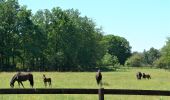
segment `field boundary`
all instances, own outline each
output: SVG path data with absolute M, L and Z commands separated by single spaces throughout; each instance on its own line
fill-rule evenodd
M 84 89 L 80 88 L 82 89 L 75 88 L 77 89 L 71 88 L 73 89 L 67 88 L 36 88 L 30 89 L 26 88 L 24 89 L 16 88 L 10 89 L 12 88 L 3 88 L 1 89 L 0 90 L 0 94 L 98 94 L 99 96 L 99 100 L 104 100 L 104 95 L 144 95 L 161 96 L 170 96 L 170 91 L 166 90 L 143 90 L 127 89 L 106 89 L 102 88 L 98 89 Z

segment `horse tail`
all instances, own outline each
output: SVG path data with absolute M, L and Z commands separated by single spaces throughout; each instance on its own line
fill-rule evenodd
M 31 74 L 29 74 L 29 78 L 30 84 L 33 88 L 34 84 L 33 75 Z

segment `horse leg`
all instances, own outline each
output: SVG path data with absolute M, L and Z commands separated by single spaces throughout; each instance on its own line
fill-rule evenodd
M 46 88 L 47 83 L 45 81 L 44 84 Z
M 50 88 L 50 82 L 47 82 L 49 86 Z
M 24 86 L 22 82 L 20 82 L 23 87 L 24 89 Z
M 18 80 L 18 85 L 20 89 L 20 82 Z
M 49 83 L 49 87 L 51 87 L 51 80 Z

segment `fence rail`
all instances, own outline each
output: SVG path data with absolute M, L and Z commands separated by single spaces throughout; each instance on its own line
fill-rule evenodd
M 16 88 L 18 89 L 2 88 L 4 89 L 0 89 L 0 94 L 98 94 L 99 96 L 99 100 L 104 100 L 104 95 L 146 95 L 163 96 L 170 96 L 170 91 L 166 90 L 142 90 L 126 89 L 106 89 L 102 88 L 98 89 L 72 89 L 60 88 L 48 89 L 50 88 L 46 89 L 47 88 L 43 89 L 42 88 L 32 89 L 24 89 Z

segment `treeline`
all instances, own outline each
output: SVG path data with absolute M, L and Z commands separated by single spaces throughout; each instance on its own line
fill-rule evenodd
M 115 63 L 124 64 L 126 59 L 131 55 L 131 48 L 128 41 L 122 37 L 112 35 L 104 36 L 101 28 L 97 28 L 95 22 L 91 19 L 86 16 L 80 16 L 80 12 L 78 10 L 70 9 L 64 10 L 58 7 L 56 7 L 51 10 L 39 10 L 34 14 L 24 6 L 20 6 L 17 0 L 0 0 L 0 62 L 0 69 L 3 70 L 24 69 L 37 70 L 55 70 L 59 71 L 72 70 L 79 70 L 92 69 L 98 66 L 110 65 L 114 65 Z M 108 55 L 112 58 L 111 61 L 107 62 Z
M 159 50 L 158 50 L 154 48 L 153 47 L 148 50 L 149 51 L 144 50 L 142 53 L 136 52 L 133 53 L 132 56 L 127 59 L 125 63 L 126 66 L 137 67 L 154 67 L 159 68 L 170 69 L 170 38 L 168 37 L 165 45 Z
M 164 68 L 170 68 L 170 41 L 169 37 L 166 44 L 162 49 L 158 50 L 153 48 L 147 51 L 145 49 L 142 53 L 136 52 L 131 53 L 131 47 L 128 41 L 124 38 L 119 36 L 111 35 L 103 35 L 102 29 L 97 27 L 96 23 L 91 19 L 86 16 L 82 16 L 78 10 L 70 9 L 64 10 L 58 7 L 55 7 L 51 10 L 39 10 L 34 14 L 28 9 L 24 6 L 20 6 L 17 0 L 0 0 L 0 70 L 43 70 L 72 71 L 76 71 L 91 70 L 95 69 L 99 67 L 109 68 L 116 69 L 122 65 L 136 67 L 144 66 Z

